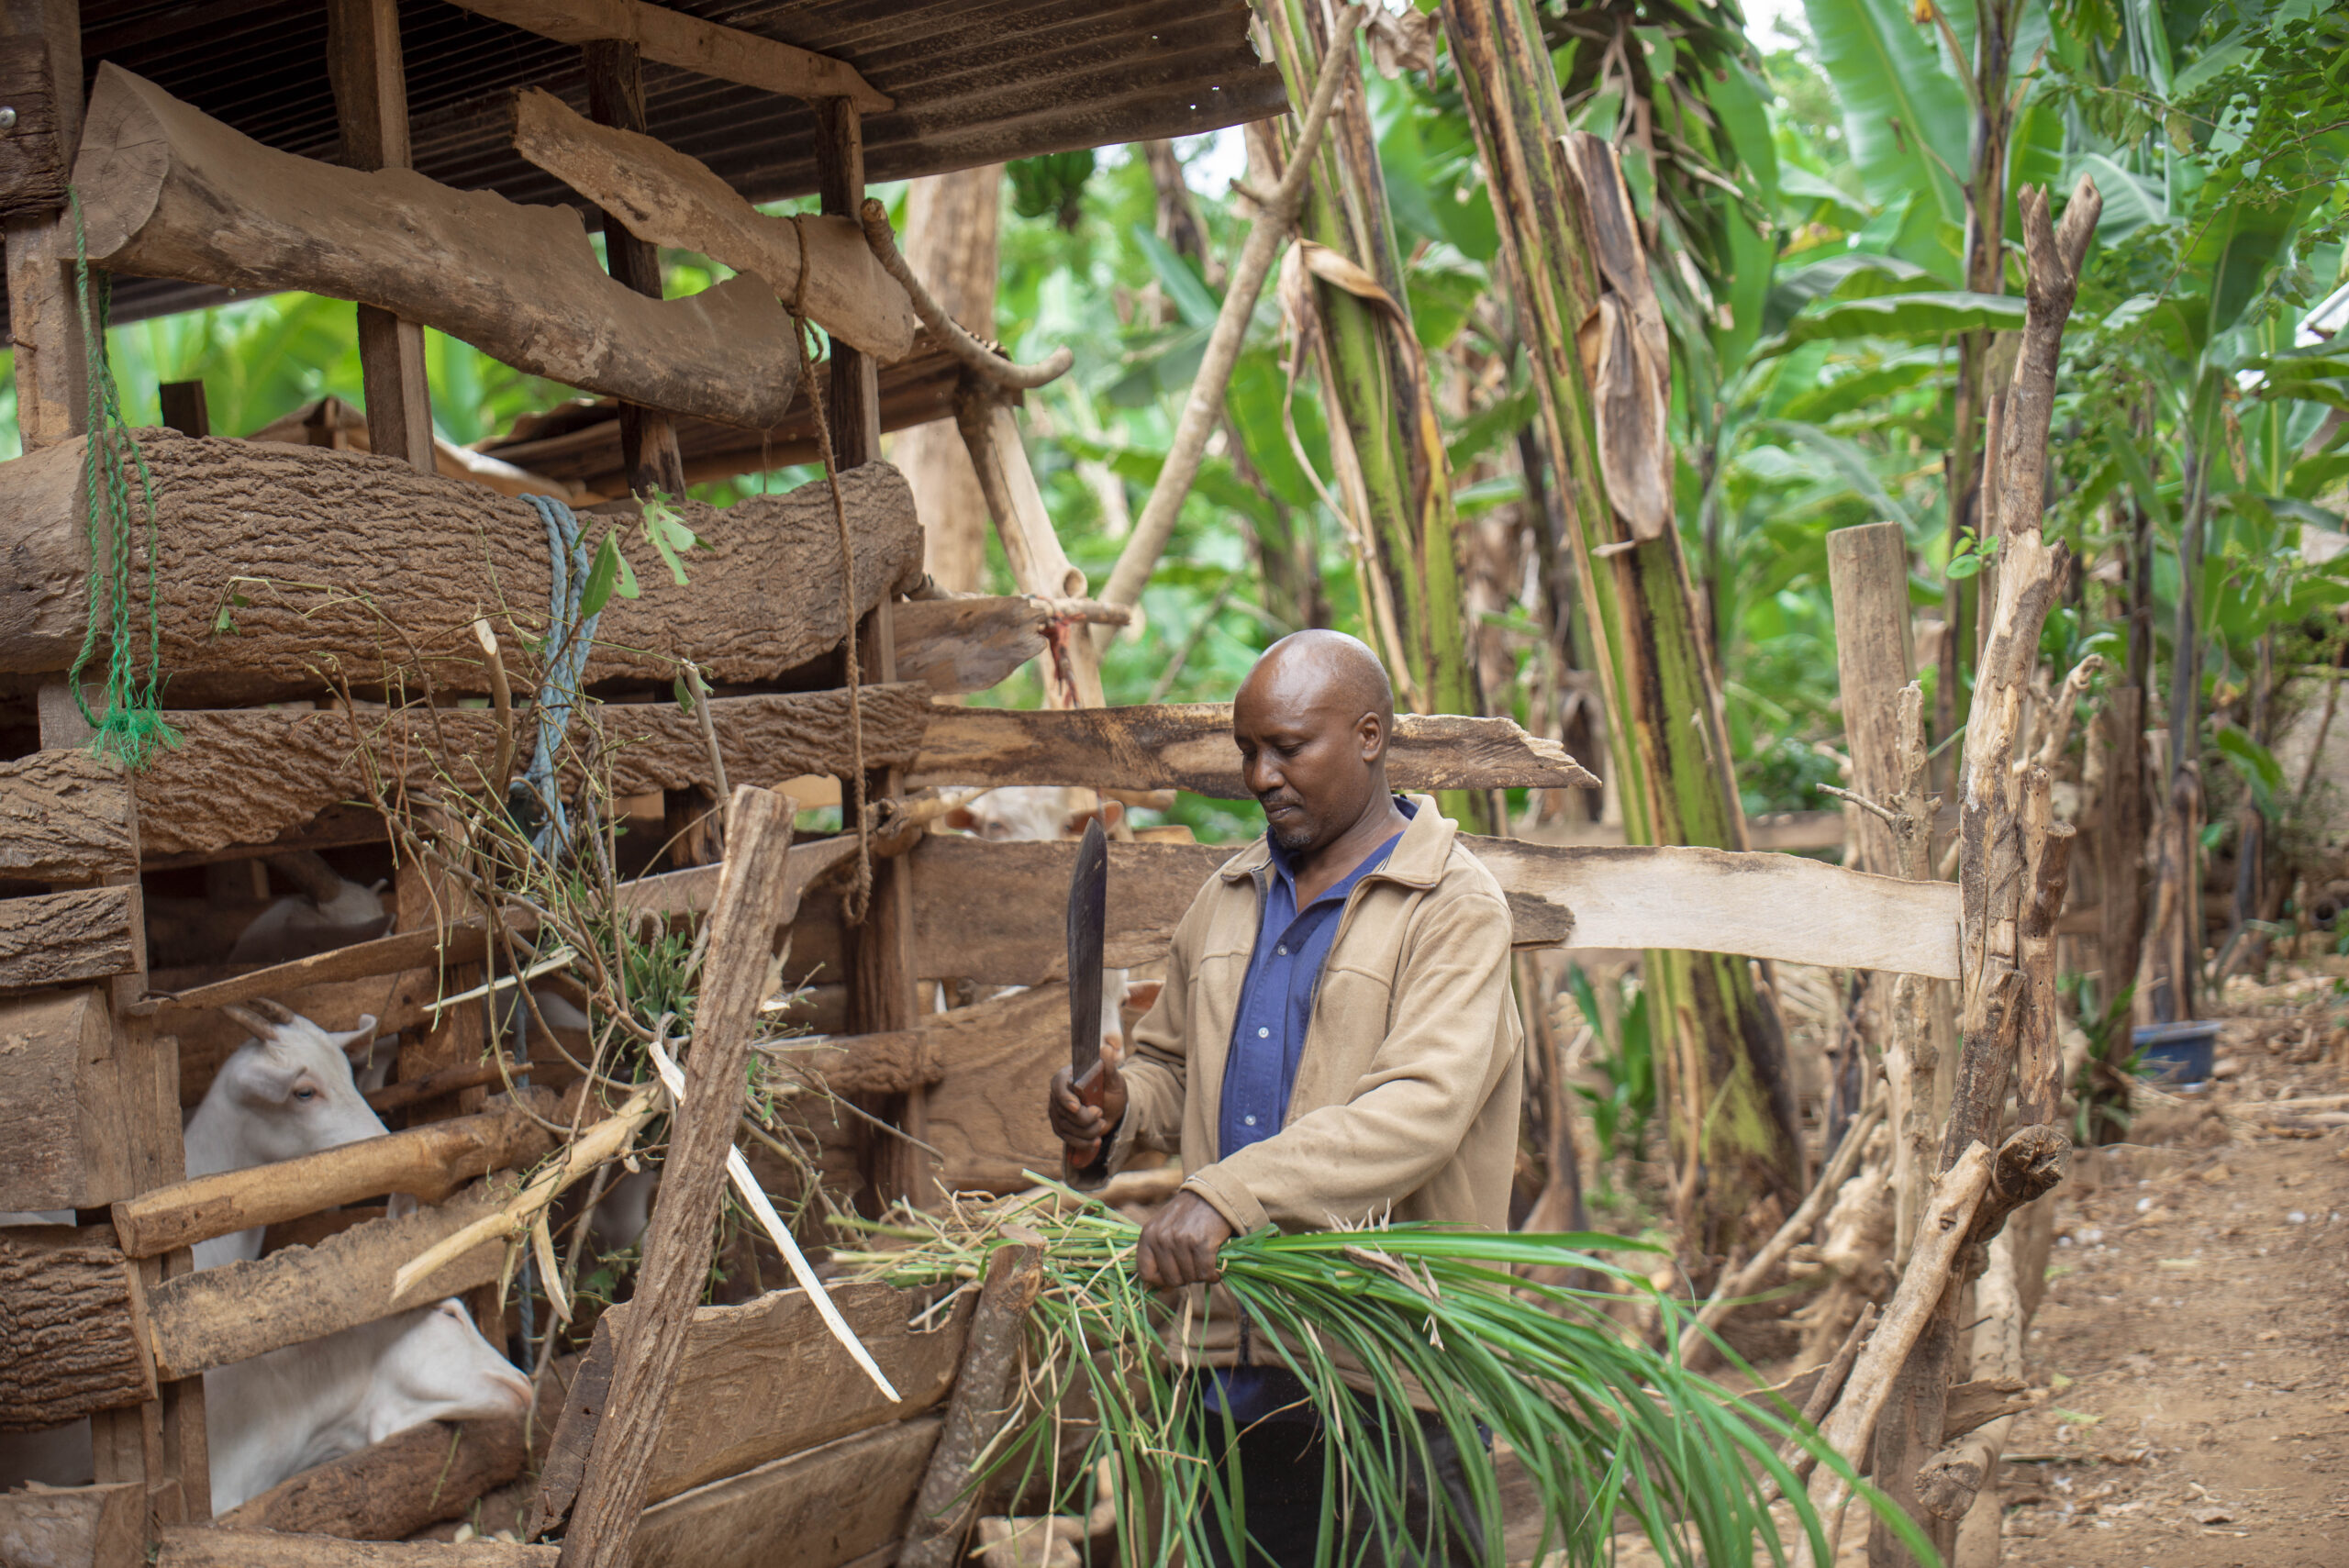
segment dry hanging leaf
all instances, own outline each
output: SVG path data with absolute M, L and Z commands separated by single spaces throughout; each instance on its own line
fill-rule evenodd
M 1435 63 L 1435 17 L 1410 8 L 1398 13 L 1374 7 L 1365 27 L 1375 67 L 1385 79 L 1393 80 L 1407 70 L 1432 72 Z

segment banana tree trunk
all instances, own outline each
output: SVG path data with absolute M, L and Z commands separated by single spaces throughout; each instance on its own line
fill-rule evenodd
M 1529 0 L 1443 0 L 1442 16 L 1500 224 L 1502 247 L 1539 393 L 1542 424 L 1564 505 L 1583 606 L 1609 717 L 1610 750 L 1628 835 L 1636 843 L 1747 848 L 1718 687 L 1672 510 L 1666 357 L 1639 237 L 1610 150 L 1566 127 L 1559 87 Z M 1676 1198 L 1691 1245 L 1720 1251 L 1772 1196 L 1790 1211 L 1805 1184 L 1780 1019 L 1744 958 L 1662 951 L 1649 954 L 1643 973 L 1665 1025 L 1669 1124 L 1685 1173 Z
M 1397 662 L 1408 704 L 1422 712 L 1475 714 L 1482 711 L 1471 657 L 1452 482 L 1427 361 L 1414 328 L 1366 97 L 1355 80 L 1344 87 L 1322 144 L 1300 221 L 1300 261 L 1309 275 L 1340 493 L 1362 538 L 1373 580 L 1364 610 Z M 1260 11 L 1294 100 L 1302 103 L 1319 75 L 1328 38 L 1326 11 L 1316 0 L 1272 0 Z M 1442 798 L 1447 814 L 1488 829 L 1486 804 L 1470 792 L 1451 792 Z M 1351 44 L 1335 69 L 1357 72 Z

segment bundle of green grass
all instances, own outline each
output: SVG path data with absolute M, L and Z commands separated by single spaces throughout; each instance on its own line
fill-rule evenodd
M 1689 1318 L 1683 1307 L 1605 1255 L 1658 1249 L 1599 1234 L 1500 1234 L 1399 1226 L 1286 1235 L 1267 1228 L 1221 1249 L 1222 1287 L 1300 1382 L 1321 1421 L 1328 1510 L 1317 1562 L 1330 1564 L 1417 1560 L 1504 1563 L 1504 1523 L 1517 1524 L 1508 1561 L 1608 1563 L 1635 1527 L 1667 1564 L 1780 1562 L 1790 1554 L 1770 1507 L 1780 1496 L 1816 1563 L 1831 1560 L 1825 1531 L 1794 1471 L 1805 1457 L 1849 1475 L 1849 1468 L 1782 1399 L 1738 1396 L 1631 1334 L 1606 1309 L 1638 1293 L 1657 1303 L 1668 1348 Z M 1099 1487 L 1149 1505 L 1118 1507 L 1120 1563 L 1205 1563 L 1211 1541 L 1240 1562 L 1246 1516 L 1229 1418 L 1201 1415 L 1199 1370 L 1179 1353 L 1194 1292 L 1166 1295 L 1141 1285 L 1133 1269 L 1137 1223 L 1065 1187 L 1004 1204 L 898 1218 L 884 1229 L 900 1248 L 852 1255 L 866 1275 L 909 1288 L 977 1280 L 1001 1246 L 1041 1241 L 1043 1284 L 1030 1319 L 1027 1413 L 993 1445 L 982 1471 L 1012 1469 L 1020 1492 L 1049 1491 L 1058 1511 L 1087 1512 Z M 1425 1487 L 1416 1526 L 1405 1523 L 1411 1477 L 1428 1473 L 1426 1422 L 1440 1423 L 1460 1452 L 1464 1487 Z M 1052 1438 L 1072 1407 L 1097 1416 L 1082 1461 L 1051 1475 L 1067 1451 Z M 1863 1505 L 1881 1511 L 1923 1562 L 1934 1556 L 1906 1515 L 1861 1485 Z M 1594 1290 L 1528 1283 L 1531 1269 L 1577 1270 L 1614 1289 Z M 1503 1467 L 1513 1463 L 1525 1477 L 1504 1521 Z M 1541 1515 L 1539 1542 L 1528 1548 L 1526 1485 Z

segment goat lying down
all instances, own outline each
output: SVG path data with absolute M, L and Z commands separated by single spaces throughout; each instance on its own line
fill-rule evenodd
M 518 1411 L 529 1401 L 528 1381 L 477 1330 L 460 1303 L 450 1299 L 205 1373 L 214 1511 L 226 1511 L 299 1471 L 425 1421 L 483 1418 Z M 262 1165 L 381 1135 L 387 1130 L 360 1093 L 347 1051 L 373 1038 L 374 1018 L 363 1016 L 355 1030 L 335 1034 L 273 1003 L 257 1000 L 251 1008 L 224 1009 L 254 1034 L 227 1061 L 185 1128 L 190 1176 Z M 36 1479 L 59 1486 L 87 1483 L 95 1475 L 90 1425 L 86 1419 L 39 1432 L 0 1435 L 0 1488 Z M 198 1270 L 260 1256 L 263 1232 L 257 1229 L 197 1244 L 194 1251 Z

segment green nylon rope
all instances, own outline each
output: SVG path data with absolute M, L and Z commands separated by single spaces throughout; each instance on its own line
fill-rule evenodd
M 159 750 L 181 743 L 160 712 L 159 539 L 152 476 L 124 416 L 108 360 L 104 328 L 110 282 L 102 271 L 97 278 L 95 308 L 79 193 L 69 189 L 76 239 L 76 297 L 85 346 L 88 414 L 83 472 L 90 566 L 86 633 L 68 676 L 77 706 L 95 731 L 91 749 L 135 771 Z M 146 521 L 147 596 L 146 674 L 139 675 L 132 620 L 133 471 Z M 80 676 L 96 655 L 102 639 L 108 644 L 105 712 L 93 712 Z

